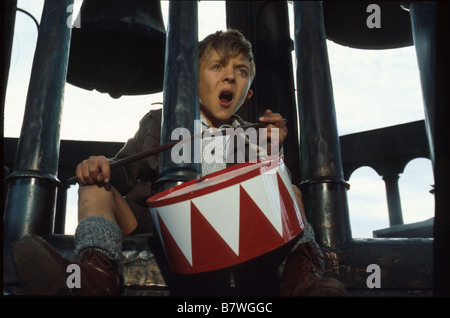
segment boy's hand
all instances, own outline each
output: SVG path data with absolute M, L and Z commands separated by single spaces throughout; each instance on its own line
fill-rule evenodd
M 84 184 L 109 183 L 110 177 L 110 165 L 108 160 L 103 156 L 91 156 L 90 158 L 83 161 L 77 165 L 76 171 L 76 175 L 79 183 Z
M 259 122 L 266 123 L 268 123 L 267 127 L 266 125 L 267 131 L 268 149 L 271 149 L 270 144 L 274 142 L 278 142 L 278 147 L 282 144 L 287 135 L 288 131 L 287 127 L 286 126 L 285 121 L 282 116 L 278 113 L 274 113 L 269 109 L 267 109 L 263 115 L 259 118 Z M 279 130 L 279 136 L 278 141 L 275 141 L 271 140 L 271 129 L 273 128 L 278 128 Z

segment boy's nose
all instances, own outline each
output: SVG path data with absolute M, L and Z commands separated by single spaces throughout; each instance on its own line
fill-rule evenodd
M 228 69 L 226 69 L 223 77 L 223 81 L 228 81 L 226 82 L 234 83 L 236 79 L 236 76 L 234 70 Z

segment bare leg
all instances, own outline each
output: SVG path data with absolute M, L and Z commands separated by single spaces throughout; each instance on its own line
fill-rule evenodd
M 122 196 L 114 187 L 109 184 L 104 185 L 94 185 L 80 186 L 79 190 L 78 209 L 78 222 L 89 216 L 100 216 L 108 219 L 118 224 L 121 229 L 124 236 L 129 235 L 137 226 L 137 222 L 134 214 Z

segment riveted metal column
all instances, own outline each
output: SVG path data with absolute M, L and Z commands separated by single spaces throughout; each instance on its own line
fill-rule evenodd
M 169 17 L 167 33 L 164 84 L 164 98 L 161 140 L 162 144 L 172 141 L 171 133 L 178 128 L 188 128 L 191 137 L 195 134 L 194 120 L 199 119 L 198 92 L 198 10 L 197 1 L 170 1 L 169 8 Z M 195 163 L 194 153 L 195 149 L 193 140 L 190 147 L 191 153 L 190 162 L 175 163 L 172 159 L 170 150 L 160 154 L 159 172 L 160 176 L 157 187 L 159 191 L 170 188 L 179 183 L 196 178 L 200 169 L 200 163 Z
M 351 239 L 347 200 L 346 185 L 343 175 L 341 156 L 334 104 L 322 8 L 322 3 L 314 1 L 309 2 L 299 1 L 294 1 L 295 29 L 295 48 L 297 60 L 297 89 L 299 108 L 300 134 L 300 186 L 303 193 L 303 197 L 308 220 L 315 229 L 317 242 L 324 246 L 335 247 L 347 242 Z
M 9 186 L 5 210 L 4 223 L 5 238 L 9 241 L 17 240 L 22 236 L 30 233 L 40 235 L 51 234 L 53 230 L 56 186 L 60 182 L 56 179 L 59 157 L 60 135 L 60 127 L 64 87 L 67 73 L 69 42 L 71 30 L 67 23 L 71 12 L 67 12 L 68 5 L 73 4 L 73 0 L 47 0 L 44 5 L 29 86 L 23 123 L 16 156 L 14 171 L 8 178 Z

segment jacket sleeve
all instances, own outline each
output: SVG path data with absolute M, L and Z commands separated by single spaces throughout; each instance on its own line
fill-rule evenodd
M 111 173 L 111 183 L 121 194 L 138 203 L 145 203 L 145 199 L 151 196 L 151 184 L 158 178 L 158 167 L 159 155 L 157 154 L 119 168 L 113 169 Z M 110 162 L 112 162 L 149 149 L 158 146 L 160 143 L 161 117 L 162 110 L 152 110 L 142 118 L 139 124 L 139 128 L 134 137 L 129 139 L 122 148 Z

